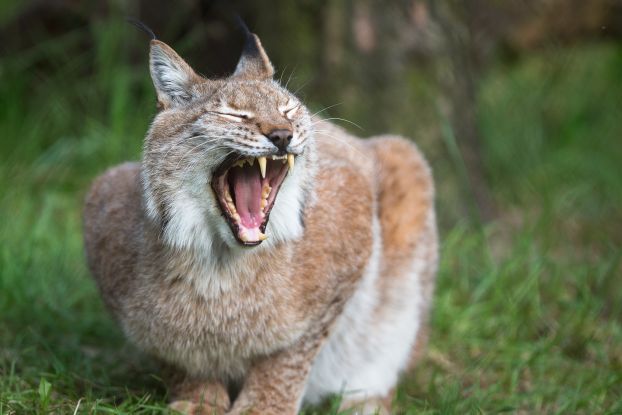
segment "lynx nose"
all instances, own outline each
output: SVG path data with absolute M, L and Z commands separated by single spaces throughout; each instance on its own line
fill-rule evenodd
M 282 152 L 285 152 L 293 136 L 291 130 L 287 129 L 275 129 L 266 135 L 271 142 Z

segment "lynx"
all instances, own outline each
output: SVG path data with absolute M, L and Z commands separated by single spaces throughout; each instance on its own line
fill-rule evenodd
M 399 374 L 412 367 L 424 350 L 437 263 L 437 240 L 431 171 L 412 141 L 392 135 L 358 139 L 337 126 L 311 115 L 301 100 L 273 79 L 274 70 L 257 36 L 247 31 L 243 52 L 233 74 L 224 80 L 200 77 L 173 49 L 155 38 L 150 45 L 150 70 L 158 100 L 158 111 L 145 138 L 142 161 L 115 166 L 96 179 L 85 201 L 84 228 L 87 261 L 106 305 L 130 341 L 150 355 L 175 370 L 170 383 L 171 408 L 186 414 L 296 414 L 304 403 L 316 404 L 332 394 L 342 395 L 341 406 L 361 414 L 388 413 Z

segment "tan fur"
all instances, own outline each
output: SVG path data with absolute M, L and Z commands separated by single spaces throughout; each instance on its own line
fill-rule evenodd
M 433 206 L 434 200 L 432 176 L 429 168 L 422 155 L 409 142 L 397 137 L 384 137 L 379 139 L 369 140 L 376 154 L 382 160 L 379 170 L 380 190 L 379 197 L 379 214 L 382 222 L 384 246 L 383 287 L 380 287 L 381 292 L 388 294 L 392 292 L 399 296 L 399 281 L 392 281 L 392 277 L 400 275 L 399 270 L 403 268 L 418 245 L 425 246 L 424 253 L 426 268 L 422 275 L 423 299 L 432 299 L 438 260 L 438 245 Z M 423 353 L 428 339 L 428 327 L 426 323 L 429 314 L 430 302 L 426 301 L 422 306 L 423 325 L 419 331 L 412 355 L 410 366 L 412 369 Z
M 183 379 L 174 385 L 174 389 L 170 392 L 176 397 L 176 401 L 171 404 L 170 408 L 185 414 L 198 415 L 206 414 L 213 415 L 221 415 L 226 413 L 230 406 L 230 401 L 228 393 L 224 386 L 221 382 L 207 382 L 201 379 Z
M 303 235 L 285 236 L 250 249 L 230 246 L 217 215 L 204 226 L 213 226 L 207 234 L 194 226 L 189 228 L 196 239 L 174 233 L 184 225 L 175 213 L 180 199 L 203 206 L 200 195 L 209 184 L 197 182 L 203 164 L 216 165 L 220 159 L 203 161 L 206 155 L 186 140 L 189 126 L 196 126 L 214 102 L 226 101 L 227 107 L 253 112 L 255 121 L 241 124 L 221 123 L 230 134 L 250 143 L 269 129 L 289 124 L 276 109 L 286 93 L 271 80 L 255 79 L 266 59 L 264 53 L 255 60 L 249 55 L 230 80 L 217 81 L 197 80 L 192 72 L 182 90 L 154 79 L 163 111 L 156 118 L 145 141 L 145 153 L 141 163 L 128 163 L 112 168 L 97 179 L 88 194 L 84 214 L 85 243 L 89 266 L 104 300 L 130 340 L 149 353 L 178 368 L 186 380 L 174 382 L 172 392 L 176 399 L 171 408 L 194 414 L 222 413 L 293 414 L 299 409 L 313 361 L 333 331 L 335 323 L 359 285 L 372 252 L 372 217 L 378 212 L 383 244 L 377 288 L 382 300 L 374 314 L 380 321 L 393 303 L 408 300 L 400 297 L 400 289 L 416 251 L 426 268 L 422 278 L 421 313 L 427 315 L 430 305 L 437 259 L 437 246 L 433 207 L 433 187 L 429 168 L 413 144 L 394 136 L 362 141 L 328 123 L 309 119 L 306 111 L 290 123 L 305 142 L 297 156 L 298 176 L 291 174 L 305 192 L 302 211 Z M 172 50 L 160 42 L 151 46 L 166 51 L 165 63 L 188 70 Z M 393 393 L 350 404 L 369 408 L 375 402 L 386 409 Z M 425 329 L 421 329 L 412 350 L 415 356 L 421 353 Z M 232 405 L 226 390 L 233 384 L 242 388 Z M 210 236 L 210 245 L 198 245 L 201 234 Z M 208 126 L 221 121 L 210 117 Z M 246 75 L 244 65 L 253 69 Z M 159 77 L 157 66 L 151 73 Z M 205 212 L 212 208 L 206 201 Z

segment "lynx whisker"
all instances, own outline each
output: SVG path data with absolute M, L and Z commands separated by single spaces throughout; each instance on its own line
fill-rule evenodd
M 301 84 L 296 90 L 292 92 L 293 95 L 297 95 L 299 91 L 312 81 L 315 78 L 311 78 L 310 76 L 310 78 Z
M 284 88 L 287 89 L 288 85 L 292 78 L 292 76 L 295 71 L 297 67 L 297 65 L 295 65 L 291 72 L 285 85 Z
M 326 130 L 316 130 L 317 133 L 320 133 L 315 137 L 318 138 L 327 137 L 335 140 L 345 145 L 362 157 L 369 160 L 370 156 L 369 155 L 364 153 L 349 142 L 338 136 L 330 133 Z
M 288 64 L 286 64 L 284 68 L 280 71 L 281 73 L 279 78 L 279 82 L 277 83 L 282 84 L 282 78 L 288 66 Z
M 165 160 L 171 152 L 179 146 L 187 143 L 191 140 L 200 139 L 205 140 L 201 143 L 206 144 L 218 142 L 221 142 L 226 139 L 226 136 L 200 135 L 194 135 L 190 137 L 185 137 L 178 140 L 170 145 L 163 157 Z
M 339 103 L 334 104 L 326 107 L 318 111 L 311 115 L 311 118 L 313 118 L 317 116 L 319 114 L 329 109 L 343 104 L 343 102 L 339 102 Z
M 187 156 L 191 153 L 196 149 L 201 147 L 211 143 L 207 142 L 203 142 L 193 147 L 181 157 L 181 158 L 178 162 L 175 169 L 176 171 L 179 167 L 179 166 L 186 156 Z
M 312 124 L 315 125 L 323 121 L 326 121 L 337 120 L 346 122 L 358 128 L 362 131 L 364 131 L 364 128 L 354 122 L 344 118 L 336 117 L 331 117 L 329 118 L 321 119 L 317 121 L 316 121 Z

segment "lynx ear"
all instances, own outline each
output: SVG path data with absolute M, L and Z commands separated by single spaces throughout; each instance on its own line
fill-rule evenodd
M 245 30 L 245 42 L 241 57 L 232 76 L 249 79 L 266 79 L 271 78 L 274 74 L 274 69 L 258 37 L 243 26 Z
M 192 87 L 195 83 L 200 82 L 201 78 L 193 70 L 171 47 L 160 41 L 152 39 L 150 51 L 150 72 L 157 93 L 158 105 L 163 109 L 189 102 L 192 98 Z

